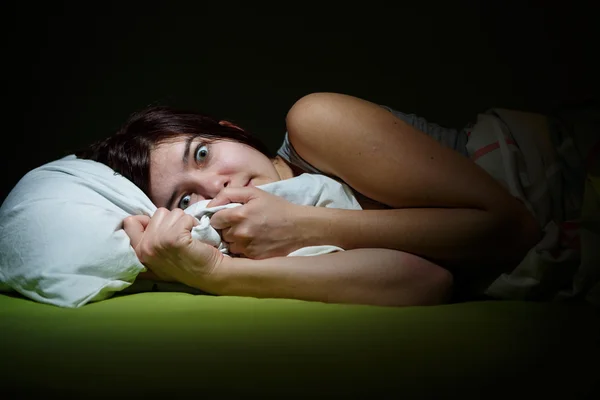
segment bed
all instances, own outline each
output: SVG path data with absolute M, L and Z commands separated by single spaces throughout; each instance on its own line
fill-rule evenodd
M 294 300 L 223 297 L 172 292 L 149 292 L 118 296 L 77 309 L 62 308 L 35 302 L 16 295 L 0 294 L 1 366 L 3 398 L 32 398 L 36 396 L 70 398 L 176 398 L 215 396 L 230 398 L 237 396 L 264 398 L 372 398 L 555 399 L 591 399 L 599 393 L 600 312 L 586 303 L 497 301 L 476 301 L 437 306 L 397 308 L 330 304 Z
M 102 256 L 71 244 L 69 254 L 50 252 L 54 265 L 40 253 L 20 251 L 8 241 L 0 253 L 0 285 L 9 281 L 16 291 L 0 293 L 2 398 L 31 398 L 35 396 L 70 398 L 185 398 L 202 396 L 276 398 L 350 398 L 575 399 L 600 399 L 600 295 L 599 256 L 600 174 L 596 156 L 599 143 L 590 141 L 587 160 L 595 160 L 581 180 L 583 204 L 578 215 L 580 241 L 558 249 L 572 255 L 578 246 L 578 258 L 572 262 L 550 247 L 540 249 L 495 286 L 496 299 L 462 301 L 438 306 L 400 308 L 331 304 L 295 300 L 244 298 L 148 288 L 134 292 L 126 291 L 142 268 L 118 226 L 126 215 L 150 208 L 149 200 L 121 186 L 126 184 L 110 170 L 91 174 L 98 186 L 89 192 L 90 178 L 82 179 L 70 190 L 56 191 L 56 186 L 45 174 L 33 182 L 38 191 L 51 184 L 56 193 L 77 195 L 73 202 L 60 198 L 55 209 L 41 208 L 38 219 L 25 218 L 36 229 L 81 207 L 90 219 L 89 204 L 106 199 L 109 190 L 114 201 L 100 208 L 92 237 L 86 225 L 74 233 L 71 228 L 41 237 L 38 229 L 31 248 L 39 252 L 39 244 L 57 240 L 72 243 L 89 240 Z M 21 196 L 15 191 L 15 208 L 4 203 L 8 222 L 19 208 L 29 218 L 20 198 L 36 200 L 37 196 Z M 3 221 L 4 238 L 19 241 L 14 232 L 25 225 L 15 219 L 14 229 Z M 569 266 L 569 286 L 548 272 L 566 270 Z M 594 121 L 585 132 L 597 132 L 597 112 Z M 101 226 L 104 230 L 103 245 L 98 245 Z M 42 272 L 36 260 L 48 264 Z M 563 236 L 558 235 L 555 242 L 562 246 Z M 498 153 L 489 152 L 489 162 Z

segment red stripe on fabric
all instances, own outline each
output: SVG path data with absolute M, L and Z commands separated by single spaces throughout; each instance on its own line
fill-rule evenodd
M 561 227 L 559 240 L 561 247 L 576 250 L 580 249 L 581 242 L 579 230 L 580 228 L 580 221 L 570 220 L 572 221 L 565 221 L 559 226 Z
M 495 150 L 499 148 L 499 142 L 494 142 L 479 149 L 475 152 L 474 153 L 472 157 L 473 161 L 474 161 L 490 152 Z M 510 139 L 506 139 L 506 143 L 510 145 L 517 145 L 514 141 Z
M 579 222 L 577 221 L 566 221 L 562 223 L 562 229 L 566 230 L 570 230 L 579 229 Z

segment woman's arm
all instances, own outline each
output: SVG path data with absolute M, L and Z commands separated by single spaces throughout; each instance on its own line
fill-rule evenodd
M 334 239 L 331 243 L 347 249 L 366 247 L 386 247 L 420 255 L 443 265 L 476 265 L 489 262 L 491 257 L 500 264 L 515 263 L 536 243 L 540 233 L 535 221 L 526 208 L 480 167 L 456 152 L 441 145 L 432 138 L 411 126 L 376 104 L 350 96 L 330 93 L 316 93 L 300 99 L 291 109 L 286 119 L 290 141 L 298 153 L 307 161 L 323 172 L 340 178 L 357 191 L 395 209 L 354 212 L 346 210 L 316 209 L 305 212 L 301 224 L 312 232 L 316 243 L 324 236 Z
M 415 255 L 387 249 L 359 249 L 315 256 L 277 257 L 260 260 L 227 257 L 211 246 L 192 239 L 190 230 L 196 224 L 195 219 L 178 209 L 171 211 L 160 208 L 151 218 L 144 216 L 132 216 L 124 220 L 123 227 L 140 261 L 159 279 L 167 281 L 177 281 L 213 294 L 267 298 L 288 298 L 313 301 L 394 306 L 441 304 L 449 300 L 452 284 L 452 276 L 444 269 Z
M 524 241 L 527 233 L 517 231 L 511 226 L 492 213 L 484 210 L 464 208 L 419 208 L 380 210 L 349 210 L 312 207 L 306 207 L 295 222 L 300 231 L 306 233 L 301 244 L 308 246 L 323 244 L 325 238 L 326 243 L 346 249 L 371 248 L 383 248 L 399 250 L 421 256 L 447 268 L 457 267 L 466 268 L 484 265 L 489 266 L 494 262 L 498 267 L 518 262 L 524 253 L 536 243 Z
M 349 251 L 313 256 L 277 257 L 260 260 L 224 257 L 212 277 L 208 280 L 191 275 L 194 280 L 187 284 L 218 295 L 246 296 L 262 298 L 286 298 L 333 303 L 346 303 L 391 306 L 426 305 L 440 304 L 448 301 L 451 293 L 452 277 L 448 271 L 428 261 L 414 255 L 393 250 L 383 249 L 357 249 Z

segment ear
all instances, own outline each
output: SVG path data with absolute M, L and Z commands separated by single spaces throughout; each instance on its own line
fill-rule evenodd
M 243 131 L 243 129 L 236 125 L 230 122 L 225 120 L 221 120 L 220 122 L 219 120 L 219 125 L 225 126 L 237 129 L 241 131 Z

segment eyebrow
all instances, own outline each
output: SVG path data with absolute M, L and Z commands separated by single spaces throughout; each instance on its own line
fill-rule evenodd
M 182 157 L 182 163 L 187 166 L 189 158 L 189 154 L 192 142 L 194 141 L 195 137 L 190 135 L 186 140 L 185 145 L 185 146 Z M 169 199 L 166 204 L 166 205 L 168 209 L 172 209 L 173 204 L 176 199 L 178 193 L 178 189 L 176 187 Z

